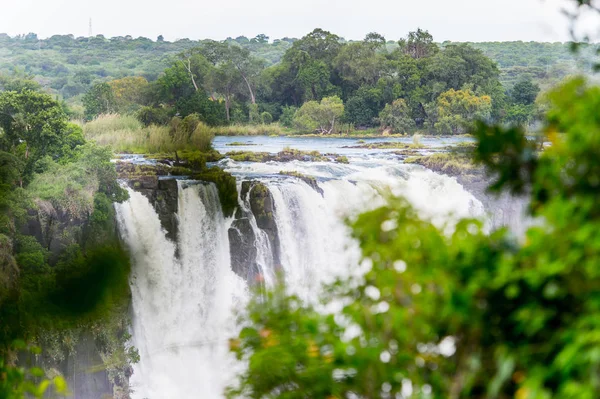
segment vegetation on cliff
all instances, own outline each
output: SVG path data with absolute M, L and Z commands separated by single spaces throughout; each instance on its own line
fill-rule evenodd
M 122 321 L 113 329 L 107 328 L 105 336 L 123 346 L 128 324 L 127 310 L 129 298 L 129 257 L 117 238 L 113 203 L 125 200 L 128 194 L 119 185 L 110 150 L 85 141 L 80 127 L 69 122 L 61 104 L 50 96 L 27 88 L 14 91 L 0 91 L 0 309 L 0 356 L 3 366 L 14 363 L 15 340 L 24 340 L 30 344 L 46 344 L 49 336 L 68 338 L 72 332 L 84 329 L 91 330 L 94 325 L 109 325 L 116 316 Z M 43 354 L 45 359 L 50 353 L 69 352 L 72 340 L 60 339 Z M 11 369 L 21 388 L 30 391 L 26 370 Z M 133 348 L 117 367 L 124 369 L 136 358 Z M 48 368 L 57 367 L 59 359 L 39 365 Z M 118 351 L 115 346 L 106 353 Z

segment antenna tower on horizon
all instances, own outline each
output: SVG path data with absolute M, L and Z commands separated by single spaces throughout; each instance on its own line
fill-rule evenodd
M 92 23 L 92 18 L 90 18 L 89 21 L 89 29 L 88 36 L 91 37 L 93 36 Z

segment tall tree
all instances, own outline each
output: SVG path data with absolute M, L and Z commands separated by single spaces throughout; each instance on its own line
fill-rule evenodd
M 90 120 L 98 116 L 98 115 L 111 113 L 116 111 L 116 106 L 114 94 L 111 87 L 108 83 L 98 83 L 93 86 L 86 93 L 83 98 L 83 102 L 85 109 L 85 115 L 88 120 Z
M 526 105 L 530 105 L 534 103 L 540 91 L 539 85 L 533 83 L 531 79 L 520 79 L 514 86 L 510 93 L 511 100 L 515 104 Z
M 434 43 L 432 35 L 427 31 L 419 28 L 415 31 L 408 34 L 407 38 L 401 38 L 398 42 L 401 51 L 415 59 L 419 59 L 432 56 L 439 51 L 438 45 Z

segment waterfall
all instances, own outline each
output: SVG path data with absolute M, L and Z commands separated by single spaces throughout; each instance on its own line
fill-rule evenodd
M 129 189 L 130 200 L 117 206 L 120 230 L 130 249 L 133 263 L 131 281 L 133 317 L 132 322 L 132 343 L 139 351 L 141 362 L 136 365 L 130 382 L 136 399 L 189 398 L 222 399 L 224 389 L 239 366 L 228 353 L 226 341 L 236 333 L 233 317 L 233 308 L 242 308 L 248 297 L 248 283 L 233 272 L 231 263 L 229 229 L 233 222 L 223 217 L 215 185 L 181 180 L 178 184 L 178 242 L 174 243 L 167 238 L 155 209 L 146 196 Z M 248 263 L 256 266 L 266 285 L 271 285 L 278 270 L 282 270 L 288 287 L 305 299 L 314 297 L 319 285 L 356 268 L 360 260 L 360 250 L 350 235 L 345 219 L 384 203 L 381 191 L 390 188 L 392 193 L 405 196 L 421 214 L 442 226 L 451 212 L 456 218 L 469 216 L 480 217 L 484 214 L 483 206 L 454 179 L 421 169 L 383 166 L 374 168 L 336 165 L 332 167 L 315 164 L 316 175 L 325 176 L 318 182 L 322 193 L 300 179 L 277 176 L 273 173 L 249 177 L 264 184 L 271 194 L 274 208 L 273 216 L 278 233 L 279 265 L 273 258 L 273 245 L 264 231 L 257 224 L 247 199 L 240 198 L 240 209 L 252 234 L 255 259 L 248 259 Z M 280 165 L 260 164 L 256 168 L 283 170 Z M 308 173 L 313 165 L 302 164 Z M 244 168 L 252 168 L 252 164 L 244 164 Z M 239 181 L 248 177 L 237 175 Z
M 215 186 L 179 182 L 179 260 L 176 256 L 176 245 L 167 239 L 154 209 L 146 197 L 130 189 L 130 201 L 117 207 L 121 232 L 131 251 L 133 266 L 131 281 L 133 317 L 132 322 L 132 343 L 139 351 L 141 361 L 135 367 L 130 383 L 134 398 L 189 398 L 194 397 L 221 398 L 225 383 L 232 374 L 233 360 L 228 353 L 227 338 L 235 332 L 230 310 L 237 301 L 242 301 L 245 294 L 245 283 L 230 270 L 227 234 L 227 223 L 222 214 Z

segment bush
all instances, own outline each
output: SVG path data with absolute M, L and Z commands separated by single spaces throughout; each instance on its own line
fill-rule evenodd
M 383 128 L 390 128 L 395 133 L 408 133 L 417 127 L 414 120 L 411 116 L 410 109 L 404 99 L 397 99 L 391 104 L 387 104 L 383 110 L 379 113 L 379 122 Z
M 249 107 L 249 119 L 250 123 L 260 123 L 261 120 L 260 117 L 258 106 L 257 104 L 251 104 Z
M 171 118 L 172 110 L 168 108 L 164 107 L 155 107 L 145 106 L 140 109 L 137 113 L 137 119 L 141 122 L 146 126 L 155 125 L 166 125 L 170 122 Z
M 286 106 L 282 107 L 282 113 L 280 117 L 279 121 L 283 126 L 288 127 L 292 127 L 293 123 L 294 117 L 298 108 L 293 106 Z
M 273 121 L 273 116 L 268 112 L 263 112 L 261 115 L 261 119 L 263 124 L 271 124 Z

